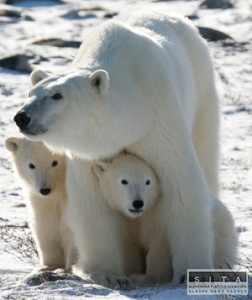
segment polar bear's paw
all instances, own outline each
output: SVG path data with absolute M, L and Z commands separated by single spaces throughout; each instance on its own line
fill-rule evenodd
M 60 269 L 59 266 L 54 265 L 56 266 L 54 266 L 50 265 L 52 266 L 43 265 L 39 265 L 37 266 L 33 269 L 32 274 L 36 274 L 42 272 L 47 272 L 54 271 L 58 269 Z
M 174 275 L 173 279 L 172 280 L 168 285 L 170 287 L 175 287 L 181 284 L 186 285 L 187 283 L 186 273 L 182 272 L 179 273 Z
M 107 287 L 111 289 L 116 289 L 116 290 L 120 289 L 124 290 L 133 288 L 130 278 L 128 276 L 122 275 L 121 276 L 113 274 L 107 274 L 99 272 L 95 272 L 88 275 L 89 278 L 93 283 L 101 285 Z

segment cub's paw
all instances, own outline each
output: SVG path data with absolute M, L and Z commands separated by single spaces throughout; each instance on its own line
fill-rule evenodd
M 59 268 L 58 266 L 51 266 L 43 265 L 39 265 L 37 266 L 33 269 L 32 274 L 36 274 L 42 272 L 48 272 L 53 271 Z
M 127 276 L 123 275 L 121 276 L 113 274 L 107 274 L 99 272 L 95 272 L 88 275 L 88 276 L 92 283 L 98 284 L 109 288 L 112 289 L 118 290 L 119 289 L 125 290 L 130 289 L 132 288 L 132 284 L 130 278 Z
M 54 273 L 59 274 L 72 274 L 73 272 L 72 271 L 72 267 L 67 267 L 69 268 L 58 268 L 54 270 Z
M 142 274 L 129 274 L 128 277 L 130 278 L 132 286 L 136 288 L 139 287 L 145 287 L 154 285 L 158 284 L 152 278 L 146 275 Z

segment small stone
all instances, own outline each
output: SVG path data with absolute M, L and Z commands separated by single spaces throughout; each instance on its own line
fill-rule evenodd
M 202 7 L 205 7 L 209 9 L 225 9 L 232 8 L 233 6 L 233 5 L 230 1 L 226 0 L 205 0 L 200 3 L 201 8 Z
M 29 73 L 31 73 L 32 69 L 29 63 L 29 58 L 31 57 L 26 57 L 28 56 L 17 54 L 19 55 L 15 55 L 8 57 L 0 59 L 0 67 L 1 67 L 13 70 Z
M 225 40 L 229 39 L 232 40 L 234 39 L 230 36 L 218 30 L 213 29 L 211 28 L 198 26 L 198 29 L 200 33 L 206 40 L 211 41 L 218 41 Z
M 31 44 L 36 45 L 45 45 L 57 47 L 66 47 L 79 48 L 81 42 L 77 41 L 68 41 L 60 39 L 54 38 L 50 38 L 46 39 L 43 39 L 35 41 Z

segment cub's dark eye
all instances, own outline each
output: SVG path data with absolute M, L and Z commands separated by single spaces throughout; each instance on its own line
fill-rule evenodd
M 32 97 L 31 96 L 30 92 L 29 94 L 28 92 L 28 98 Z
M 59 93 L 57 93 L 55 94 L 51 97 L 53 100 L 59 100 L 63 98 L 63 96 Z
M 124 179 L 122 181 L 121 179 L 121 183 L 124 185 L 127 185 L 128 183 L 128 181 Z
M 31 163 L 29 165 L 30 170 L 31 169 L 35 169 L 35 165 Z
M 52 163 L 52 167 L 54 167 L 58 165 L 58 163 L 55 159 Z
M 146 185 L 150 185 L 151 181 L 149 180 L 147 180 L 146 183 Z
M 58 162 L 56 160 L 52 162 L 52 167 L 54 167 L 58 165 Z

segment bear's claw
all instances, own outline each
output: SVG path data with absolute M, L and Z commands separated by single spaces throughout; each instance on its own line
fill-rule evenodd
M 111 289 L 128 289 L 132 288 L 132 285 L 130 279 L 126 276 L 119 276 L 112 274 L 107 274 L 99 272 L 95 272 L 88 275 L 89 278 L 93 283 L 101 285 Z

